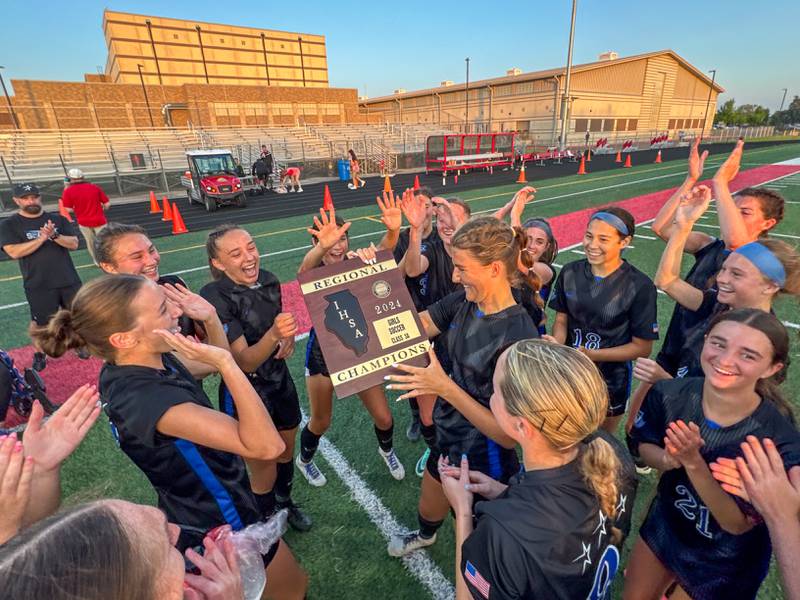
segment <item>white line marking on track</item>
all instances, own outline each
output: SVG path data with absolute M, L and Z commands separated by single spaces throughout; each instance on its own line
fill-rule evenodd
M 660 239 L 658 238 L 653 236 L 649 236 L 641 234 L 635 234 L 634 238 L 640 238 L 653 241 Z
M 403 527 L 375 493 L 352 467 L 340 450 L 322 436 L 319 446 L 319 451 L 336 473 L 342 482 L 349 490 L 352 498 L 365 512 L 387 542 L 393 534 L 408 530 Z M 423 549 L 412 553 L 400 559 L 409 572 L 431 595 L 436 600 L 452 600 L 455 595 L 453 586 L 438 566 Z M 306 422 L 306 416 L 303 412 L 303 421 Z

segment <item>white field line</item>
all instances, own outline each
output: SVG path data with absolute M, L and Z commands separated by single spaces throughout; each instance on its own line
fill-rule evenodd
M 338 449 L 323 436 L 320 441 L 319 451 L 349 491 L 353 500 L 361 507 L 384 538 L 388 541 L 393 534 L 404 532 L 408 529 L 403 527 L 375 493 L 352 467 L 339 449 Z M 452 600 L 455 595 L 454 587 L 423 549 L 412 553 L 400 559 L 407 570 L 431 595 L 434 600 Z M 303 423 L 307 417 L 303 412 Z

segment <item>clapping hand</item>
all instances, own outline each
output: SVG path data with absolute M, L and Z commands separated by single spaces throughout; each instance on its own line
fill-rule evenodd
M 169 345 L 174 350 L 187 359 L 197 361 L 210 366 L 219 371 L 232 360 L 232 356 L 228 350 L 211 345 L 202 343 L 192 338 L 163 329 L 157 329 L 153 332 L 162 337 Z
M 206 322 L 216 316 L 216 310 L 214 306 L 198 294 L 192 292 L 182 285 L 175 285 L 168 283 L 162 286 L 169 301 L 181 308 L 184 315 L 196 321 Z
M 699 427 L 691 421 L 688 425 L 681 420 L 669 423 L 664 440 L 665 448 L 669 456 L 677 461 L 685 468 L 689 468 L 694 467 L 704 461 L 700 453 L 700 448 L 704 445 L 704 441 L 701 437 Z
M 99 396 L 95 385 L 85 384 L 77 389 L 53 414 L 46 423 L 43 423 L 44 411 L 38 400 L 34 402 L 28 424 L 24 434 L 23 441 L 26 456 L 33 458 L 38 469 L 49 471 L 57 468 L 77 447 L 85 437 L 100 414 Z
M 415 195 L 413 189 L 406 189 L 403 193 L 400 203 L 401 210 L 412 229 L 420 230 L 424 225 L 427 215 L 427 210 L 425 201 L 423 197 Z
M 720 166 L 714 176 L 714 181 L 724 183 L 728 183 L 738 175 L 740 169 L 743 152 L 744 141 L 740 139 L 737 142 L 733 150 L 729 156 Z
M 707 186 L 701 185 L 695 187 L 683 194 L 680 199 L 680 203 L 675 213 L 675 221 L 680 226 L 692 226 L 705 213 L 709 206 L 712 198 L 711 191 Z
M 21 527 L 30 496 L 34 466 L 33 457 L 23 455 L 23 444 L 18 441 L 15 433 L 8 436 L 0 436 L 0 506 L 2 510 L 0 514 L 0 544 L 4 543 L 14 536 Z
M 369 247 L 361 248 L 347 252 L 347 258 L 357 258 L 366 264 L 371 265 L 376 263 L 377 249 L 372 242 Z
M 512 226 L 521 226 L 521 217 L 524 211 L 526 204 L 534 200 L 534 197 L 537 190 L 531 186 L 525 186 L 516 193 L 512 201 L 513 203 L 511 210 L 511 222 Z
M 704 168 L 704 163 L 709 153 L 706 149 L 701 155 L 699 152 L 700 137 L 698 136 L 693 140 L 690 150 L 688 164 L 688 171 L 687 178 L 695 182 L 701 178 Z

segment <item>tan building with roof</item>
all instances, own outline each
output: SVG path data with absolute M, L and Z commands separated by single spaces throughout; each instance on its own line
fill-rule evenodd
M 139 64 L 146 84 L 156 85 L 209 84 L 290 86 L 295 87 L 328 87 L 328 75 L 325 36 L 142 15 L 104 10 L 103 29 L 108 49 L 108 56 L 105 70 L 106 80 L 113 83 L 140 83 Z
M 643 138 L 661 132 L 676 136 L 682 131 L 688 135 L 712 128 L 718 94 L 725 90 L 715 82 L 712 89 L 710 78 L 671 49 L 617 59 L 616 53 L 604 53 L 597 62 L 572 66 L 567 140 L 571 143 L 582 143 L 588 131 L 592 140 L 602 138 Z M 468 92 L 464 83 L 443 82 L 439 87 L 415 91 L 397 90 L 394 95 L 360 100 L 360 107 L 372 117 L 377 114 L 386 122 L 436 124 L 458 130 L 474 132 L 517 131 L 543 145 L 557 144 L 561 126 L 565 89 L 565 67 L 527 73 L 511 68 L 506 76 L 470 82 Z

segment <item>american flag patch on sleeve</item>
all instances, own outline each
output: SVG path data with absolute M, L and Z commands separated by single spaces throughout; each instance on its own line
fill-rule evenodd
M 464 576 L 466 581 L 474 586 L 482 596 L 488 600 L 489 597 L 490 585 L 470 561 L 467 561 L 465 567 Z

